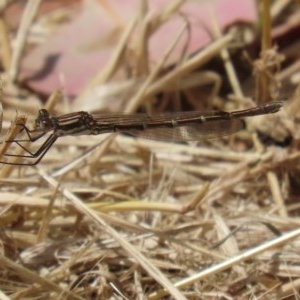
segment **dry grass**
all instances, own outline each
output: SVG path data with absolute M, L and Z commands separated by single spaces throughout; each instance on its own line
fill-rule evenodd
M 300 152 L 297 140 L 299 101 L 297 95 L 287 101 L 283 110 L 275 115 L 258 117 L 247 121 L 248 129 L 231 137 L 188 144 L 179 144 L 137 139 L 120 135 L 64 137 L 58 140 L 39 165 L 33 167 L 3 165 L 0 171 L 0 275 L 0 299 L 161 299 L 229 299 L 269 299 L 298 298 L 300 269 L 299 246 L 299 198 Z M 146 49 L 150 36 L 178 12 L 181 2 L 176 0 L 159 15 L 149 14 L 146 6 L 141 6 L 136 18 L 127 27 L 106 68 L 93 79 L 74 103 L 81 103 L 92 88 L 114 81 L 114 74 L 126 67 L 129 39 L 137 23 L 142 30 L 136 32 L 137 39 L 130 48 L 136 55 L 134 74 L 140 74 L 131 79 L 134 87 L 123 111 L 132 112 L 142 106 L 149 108 L 155 96 L 160 93 L 172 95 L 181 91 L 189 103 L 194 103 L 196 86 L 201 80 L 219 85 L 220 75 L 211 72 L 195 73 L 206 62 L 221 54 L 234 92 L 233 101 L 220 101 L 221 95 L 213 94 L 204 106 L 219 105 L 220 109 L 232 110 L 247 106 L 235 68 L 231 63 L 227 47 L 238 38 L 236 30 L 223 35 L 216 29 L 217 39 L 204 49 L 190 58 L 184 55 L 175 68 L 165 70 L 168 57 L 180 36 L 189 28 L 185 25 L 159 63 L 151 66 Z M 3 102 L 6 116 L 2 131 L 6 131 L 18 112 L 17 124 L 24 123 L 31 126 L 39 97 L 21 88 L 17 82 L 19 65 L 38 1 L 29 1 L 20 26 L 16 48 L 9 54 L 10 45 L 4 45 L 2 59 L 6 69 L 1 76 L 5 84 Z M 258 78 L 256 94 L 266 98 L 270 84 L 278 86 L 279 75 L 273 72 L 281 59 L 281 54 L 269 49 L 265 40 L 262 56 L 252 64 Z M 279 142 L 289 135 L 293 136 L 295 142 L 285 147 L 265 145 L 258 138 L 257 129 Z M 53 111 L 63 111 L 65 106 L 60 102 L 60 92 L 55 92 L 44 106 Z M 19 132 L 19 125 L 12 125 L 8 141 Z M 10 143 L 3 143 L 1 153 L 9 152 Z M 0 29 L 5 31 L 5 22 L 1 20 Z M 114 94 L 120 93 L 116 84 Z M 162 97 L 161 102 L 168 101 L 168 97 Z M 29 101 L 20 101 L 21 96 Z

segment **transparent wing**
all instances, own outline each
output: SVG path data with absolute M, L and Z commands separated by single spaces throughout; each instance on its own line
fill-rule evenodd
M 219 137 L 229 135 L 238 131 L 244 128 L 245 124 L 243 120 L 239 119 L 233 119 L 231 120 L 222 120 L 211 122 L 195 124 L 191 124 L 169 128 L 164 127 L 158 128 L 148 128 L 140 130 L 134 129 L 125 131 L 127 132 L 125 133 L 135 136 L 148 139 L 167 141 L 182 141 L 194 141 Z
M 101 124 L 115 124 L 125 126 L 133 126 L 143 124 L 162 124 L 166 122 L 177 121 L 182 121 L 193 122 L 201 121 L 202 117 L 208 119 L 222 116 L 228 116 L 228 112 L 211 112 L 189 111 L 182 112 L 177 112 L 152 114 L 142 113 L 127 114 L 123 113 L 96 114 L 91 114 L 94 120 L 95 120 Z M 68 115 L 65 116 L 68 117 Z

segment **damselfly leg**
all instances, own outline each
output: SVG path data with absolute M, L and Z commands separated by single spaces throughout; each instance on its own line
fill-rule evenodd
M 28 147 L 23 145 L 22 145 L 21 141 L 15 140 L 10 142 L 17 144 L 24 152 L 20 154 L 12 153 L 5 153 L 4 156 L 9 157 L 31 158 L 33 159 L 37 158 L 38 159 L 30 163 L 24 163 L 21 165 L 36 165 L 43 157 L 48 151 L 56 140 L 57 136 L 53 134 L 51 134 L 35 152 L 30 151 Z M 10 164 L 16 164 L 14 163 L 5 162 L 3 163 Z M 16 163 L 17 166 L 21 163 Z M 32 141 L 37 141 L 37 139 L 36 139 Z M 24 154 L 25 151 L 28 154 Z M 44 136 L 43 134 L 41 137 Z M 1 159 L 0 162 L 1 164 Z
M 11 139 L 6 139 L 3 143 L 7 145 L 7 149 L 0 160 L 0 163 L 12 165 L 34 165 L 38 163 L 43 157 L 47 152 L 52 145 L 56 140 L 57 136 L 50 134 L 50 135 L 45 132 L 35 129 L 29 129 L 26 125 L 22 124 L 17 124 L 14 126 L 18 126 L 21 128 L 19 132 L 15 138 Z M 22 162 L 18 160 L 15 162 L 8 157 L 22 158 Z M 41 139 L 41 143 L 35 143 Z

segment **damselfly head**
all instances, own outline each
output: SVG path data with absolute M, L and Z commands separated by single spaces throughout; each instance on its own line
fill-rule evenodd
M 53 124 L 49 112 L 45 109 L 40 109 L 38 115 L 38 116 L 35 121 L 35 129 L 38 129 L 43 131 L 47 131 L 53 128 Z

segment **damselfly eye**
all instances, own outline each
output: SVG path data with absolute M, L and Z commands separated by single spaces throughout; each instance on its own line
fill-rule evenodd
M 37 119 L 35 121 L 35 127 L 36 129 L 47 130 L 51 125 L 52 124 L 49 112 L 45 109 L 40 109 L 38 115 Z

